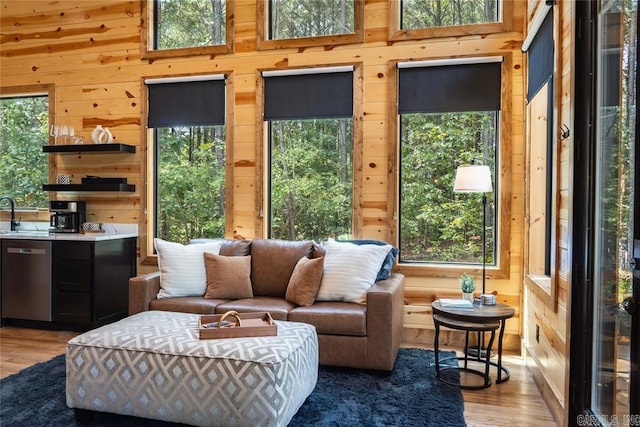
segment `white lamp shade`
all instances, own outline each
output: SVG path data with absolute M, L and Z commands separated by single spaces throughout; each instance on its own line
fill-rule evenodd
M 462 165 L 457 168 L 454 187 L 454 192 L 463 193 L 481 193 L 492 192 L 493 188 L 491 178 L 490 168 L 485 165 Z

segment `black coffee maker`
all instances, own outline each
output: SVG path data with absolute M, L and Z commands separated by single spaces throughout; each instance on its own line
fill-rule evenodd
M 85 221 L 86 215 L 86 203 L 81 201 L 50 201 L 49 208 L 51 214 L 50 223 L 50 232 L 59 233 L 76 233 L 80 232 L 82 225 Z

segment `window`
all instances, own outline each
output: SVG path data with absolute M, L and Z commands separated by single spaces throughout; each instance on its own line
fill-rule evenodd
M 228 53 L 233 51 L 233 0 L 157 0 L 153 1 L 142 1 L 142 16 L 147 16 L 147 25 L 143 25 L 142 38 L 142 58 L 151 58 Z
M 353 67 L 325 69 L 323 73 L 318 70 L 305 70 L 303 75 L 287 70 L 288 75 L 264 73 L 264 116 L 268 126 L 268 237 L 292 240 L 324 240 L 328 237 L 348 237 L 353 235 L 352 215 L 353 202 Z M 290 93 L 296 93 L 296 97 L 291 97 Z
M 552 279 L 555 269 L 553 265 L 555 232 L 553 225 L 556 221 L 555 206 L 556 189 L 554 174 L 556 160 L 554 138 L 554 92 L 555 88 L 553 75 L 554 66 L 553 14 L 547 6 L 545 16 L 541 12 L 536 15 L 536 21 L 541 22 L 539 29 L 532 33 L 531 43 L 524 46 L 527 51 L 528 64 L 527 103 L 527 152 L 529 167 L 527 183 L 528 237 L 528 252 L 526 270 L 526 281 L 540 297 L 546 299 L 555 307 L 556 295 Z
M 359 0 L 264 0 L 258 2 L 257 22 L 258 26 L 258 39 L 257 44 L 259 49 L 314 46 L 326 44 L 333 45 L 363 42 L 364 2 Z
M 485 34 L 509 31 L 510 27 L 512 4 L 512 0 L 399 0 L 390 3 L 390 40 L 414 39 L 436 37 L 459 36 L 473 34 Z
M 457 166 L 479 160 L 491 168 L 494 193 L 487 194 L 486 258 L 488 266 L 497 265 L 497 247 L 502 229 L 496 226 L 500 206 L 496 191 L 499 187 L 498 165 L 501 115 L 501 57 L 458 59 L 450 65 L 437 61 L 399 63 L 398 90 L 398 111 L 400 115 L 399 190 L 399 232 L 400 262 L 407 264 L 429 263 L 446 264 L 482 264 L 483 206 L 481 194 L 454 194 L 453 187 Z
M 401 0 L 401 28 L 406 29 L 441 27 L 454 26 L 495 22 L 499 21 L 500 16 L 499 9 L 500 2 L 496 0 Z
M 15 200 L 18 207 L 26 209 L 48 209 L 48 193 L 42 190 L 42 185 L 48 181 L 48 157 L 42 150 L 42 146 L 48 143 L 50 118 L 49 103 L 49 86 L 40 86 L 33 88 L 2 88 L 0 104 L 0 196 L 9 196 Z
M 226 226 L 226 217 L 225 213 L 227 180 L 226 164 L 227 160 L 225 129 L 225 76 L 202 76 L 200 80 L 172 81 L 167 79 L 147 80 L 149 110 L 148 115 L 149 136 L 152 140 L 153 190 L 148 197 L 151 217 L 149 235 L 172 241 L 186 243 L 192 238 L 201 237 L 220 238 L 225 236 Z

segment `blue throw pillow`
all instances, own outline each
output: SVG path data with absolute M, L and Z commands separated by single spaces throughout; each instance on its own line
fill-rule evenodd
M 380 269 L 377 274 L 376 281 L 385 280 L 389 278 L 395 259 L 399 253 L 399 249 L 393 246 L 387 255 Z M 341 242 L 352 243 L 357 245 L 361 245 L 370 244 L 382 246 L 389 244 L 382 241 L 377 240 L 359 239 L 354 240 L 336 240 L 337 242 Z

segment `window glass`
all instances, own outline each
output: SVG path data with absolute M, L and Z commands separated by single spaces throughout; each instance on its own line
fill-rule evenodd
M 160 50 L 222 45 L 226 44 L 226 0 L 155 0 L 154 5 L 154 25 L 155 29 L 154 48 Z
M 296 120 L 276 120 L 269 122 L 270 156 L 270 237 L 291 240 L 324 240 L 328 237 L 348 237 L 352 235 L 353 167 L 353 119 L 349 118 L 335 118 Z
M 0 98 L 0 196 L 9 196 L 15 200 L 18 207 L 25 208 L 48 208 L 48 193 L 42 190 L 42 185 L 48 181 L 48 159 L 41 147 L 48 143 L 49 111 L 49 100 L 47 95 L 32 96 L 6 97 Z
M 500 21 L 499 4 L 499 0 L 401 0 L 401 29 L 413 29 L 456 26 L 472 24 L 494 23 Z
M 493 184 L 496 189 L 496 169 L 499 111 L 482 111 L 478 112 L 437 113 L 415 113 L 401 114 L 400 205 L 400 253 L 402 262 L 421 262 L 473 264 L 482 263 L 483 208 L 482 194 L 454 194 L 453 189 L 457 166 L 479 160 L 490 167 Z M 488 265 L 495 264 L 495 193 L 487 193 L 486 260 Z
M 276 40 L 348 34 L 355 33 L 354 17 L 355 13 L 355 0 L 270 0 L 268 4 L 269 10 L 268 19 L 269 39 Z
M 226 171 L 225 100 L 226 80 L 224 75 L 204 75 L 189 77 L 193 80 L 151 79 L 146 81 L 148 93 L 148 123 L 153 141 L 153 162 L 154 184 L 152 206 L 154 217 L 149 234 L 167 240 L 186 243 L 193 238 L 222 238 L 225 234 Z
M 155 129 L 156 165 L 156 236 L 166 240 L 186 243 L 192 238 L 220 238 L 225 236 L 225 188 L 226 164 L 224 125 L 213 126 L 165 127 Z

